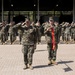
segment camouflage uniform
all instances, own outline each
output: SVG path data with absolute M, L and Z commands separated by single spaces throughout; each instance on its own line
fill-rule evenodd
M 18 34 L 20 43 L 21 45 L 21 43 L 23 32 L 21 28 L 22 27 L 18 27 Z
M 65 41 L 65 34 L 64 36 L 65 32 L 65 28 L 64 25 L 62 25 L 61 30 L 61 32 L 62 40 Z
M 59 29 L 58 31 L 59 28 L 54 25 L 53 25 L 55 36 L 54 34 L 55 38 L 55 48 L 56 49 L 52 50 L 52 44 L 53 46 L 52 41 L 52 37 L 51 32 L 47 30 L 47 29 L 51 27 L 50 24 L 48 24 L 44 26 L 44 31 L 47 44 L 48 53 L 48 57 L 49 61 L 53 60 L 54 62 L 56 59 L 56 54 L 58 47 L 59 37 L 58 33 Z
M 75 41 L 75 23 L 73 24 L 71 24 L 71 40 L 74 41 Z
M 16 28 L 15 30 L 16 27 L 12 25 L 10 25 L 9 29 L 8 33 L 9 31 L 10 43 L 12 44 L 16 39 Z
M 58 24 L 60 23 L 56 22 L 55 27 L 57 30 L 56 30 L 58 34 L 57 33 L 58 37 L 58 42 L 60 42 L 61 32 L 61 28 L 62 26 Z
M 69 23 L 66 23 L 65 26 L 65 33 L 64 34 L 66 43 L 69 43 L 70 39 L 70 29 L 71 27 Z
M 37 40 L 38 45 L 41 41 L 41 26 L 37 26 L 36 24 L 36 28 Z
M 0 30 L 1 42 L 2 44 L 5 43 L 6 39 L 7 41 L 6 37 L 7 29 L 7 25 L 2 26 L 4 25 L 0 26 Z
M 36 44 L 35 30 L 34 27 L 30 26 L 28 28 L 25 24 L 24 26 L 21 26 L 21 27 L 23 31 L 22 42 L 21 40 L 22 47 L 22 51 L 24 54 L 24 61 L 25 65 L 30 64 L 28 65 L 32 65 L 32 61 L 34 50 L 34 44 Z
M 33 21 L 31 25 L 35 30 L 35 39 L 37 40 L 37 28 L 34 22 Z M 36 42 L 34 45 L 34 49 L 36 49 L 37 45 L 37 41 Z

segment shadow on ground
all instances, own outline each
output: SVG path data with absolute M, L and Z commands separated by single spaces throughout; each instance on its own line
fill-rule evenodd
M 58 62 L 58 64 L 62 64 L 73 63 L 75 61 L 64 61 L 60 60 L 62 61 Z
M 37 65 L 39 66 L 34 66 L 34 68 L 43 68 L 52 66 L 54 65 Z
M 69 63 L 73 63 L 75 61 L 65 61 L 59 60 L 61 61 L 57 63 L 60 64 L 64 64 L 66 67 L 62 69 L 66 72 L 73 71 L 73 69 L 67 64 Z
M 35 50 L 35 52 L 39 52 L 46 51 L 48 50 Z

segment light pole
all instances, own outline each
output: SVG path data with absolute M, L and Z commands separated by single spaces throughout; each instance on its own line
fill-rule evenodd
M 39 0 L 37 0 L 37 20 L 39 21 L 40 18 L 39 13 Z
M 57 9 L 58 5 L 57 3 L 54 9 L 54 16 L 56 16 L 56 13 L 55 13 Z
M 73 0 L 73 21 L 75 24 L 75 0 Z
M 14 16 L 14 11 L 13 4 L 11 4 L 12 14 L 12 21 Z
M 36 4 L 34 4 L 33 14 L 33 18 L 34 22 L 36 18 L 36 9 L 35 11 L 36 7 Z
M 3 16 L 4 18 L 3 11 L 3 0 L 2 1 L 2 23 L 3 21 Z

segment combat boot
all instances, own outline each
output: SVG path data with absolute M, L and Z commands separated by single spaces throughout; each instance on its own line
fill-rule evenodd
M 7 44 L 7 41 L 5 41 L 5 44 Z
M 56 62 L 53 60 L 51 60 L 51 63 L 54 65 L 58 65 L 57 62 Z
M 68 41 L 66 41 L 66 44 L 68 44 Z
M 29 65 L 29 69 L 33 70 L 33 69 L 32 65 Z
M 1 44 L 3 45 L 3 41 Z
M 28 65 L 25 65 L 23 69 L 26 70 L 24 69 L 28 69 Z
M 71 39 L 71 42 L 73 42 L 73 39 Z
M 48 64 L 49 65 L 51 65 L 51 61 L 49 59 Z

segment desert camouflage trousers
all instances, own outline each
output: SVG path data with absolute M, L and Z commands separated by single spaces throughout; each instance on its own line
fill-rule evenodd
M 58 44 L 56 44 L 55 50 L 52 50 L 52 43 L 48 43 L 47 45 L 48 55 L 48 59 L 50 60 L 54 60 L 55 61 L 56 60 L 56 56 L 58 47 Z
M 34 45 L 23 45 L 22 47 L 22 51 L 24 55 L 24 64 L 27 65 L 27 64 L 31 65 L 32 63 L 34 50 Z

